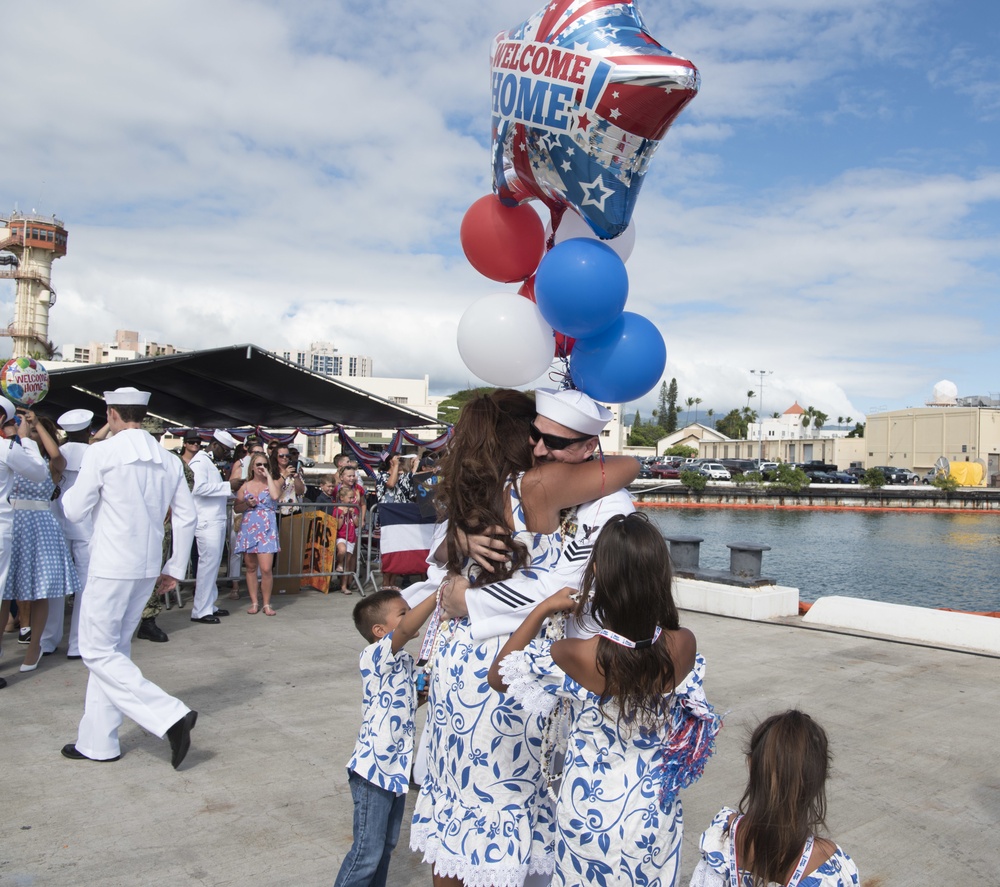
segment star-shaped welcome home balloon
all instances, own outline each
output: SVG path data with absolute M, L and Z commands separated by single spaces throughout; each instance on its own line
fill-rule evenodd
M 558 214 L 569 205 L 575 208 L 601 238 L 614 238 L 627 228 L 651 157 L 669 126 L 697 92 L 700 78 L 693 63 L 672 54 L 649 35 L 633 0 L 553 0 L 529 20 L 495 38 L 492 59 L 492 98 L 494 187 L 501 200 L 510 206 L 535 196 Z

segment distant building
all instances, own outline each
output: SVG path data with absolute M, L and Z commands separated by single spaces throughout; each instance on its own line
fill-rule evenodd
M 767 442 L 830 438 L 843 438 L 849 433 L 849 429 L 824 425 L 817 430 L 812 423 L 805 427 L 802 421 L 807 412 L 796 402 L 779 416 L 763 418 L 760 422 L 748 423 L 748 439 Z
M 758 423 L 748 423 L 747 439 L 741 440 L 703 438 L 697 445 L 699 458 L 720 459 L 759 459 L 783 463 L 817 461 L 845 468 L 861 463 L 864 457 L 864 439 L 847 437 L 849 430 L 839 427 L 828 428 L 824 425 L 817 429 L 811 424 L 805 427 L 802 421 L 807 412 L 796 402 L 778 416 L 763 419 Z
M 936 385 L 927 406 L 878 413 L 867 416 L 865 432 L 866 466 L 900 466 L 924 473 L 933 467 L 942 456 L 952 462 L 979 462 L 983 466 L 986 483 L 1000 473 L 1000 400 L 989 396 L 958 397 L 954 384 L 945 380 Z
M 274 353 L 285 360 L 318 374 L 330 377 L 345 377 L 352 378 L 371 377 L 373 372 L 373 361 L 370 356 L 342 354 L 331 342 L 317 341 L 310 344 L 307 349 L 284 348 L 272 349 Z
M 86 344 L 74 343 L 63 344 L 60 349 L 62 357 L 58 365 L 75 364 L 103 364 L 182 353 L 191 350 L 170 345 L 142 339 L 137 331 L 125 330 L 116 330 L 115 341 L 108 343 L 91 342 Z
M 656 455 L 661 456 L 668 450 L 675 446 L 682 445 L 699 449 L 703 443 L 727 441 L 731 441 L 728 437 L 715 429 L 699 423 L 692 423 L 658 440 L 656 447 Z

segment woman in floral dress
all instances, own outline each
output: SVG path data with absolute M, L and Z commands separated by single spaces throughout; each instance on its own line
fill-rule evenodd
M 539 754 L 543 717 L 525 712 L 514 698 L 490 692 L 486 673 L 507 636 L 475 641 L 468 618 L 445 620 L 427 632 L 435 641 L 429 694 L 427 768 L 411 826 L 411 848 L 424 851 L 424 860 L 432 864 L 435 886 L 462 884 L 486 887 L 521 887 L 527 875 L 551 873 L 551 809 L 542 777 Z M 466 404 L 442 464 L 436 500 L 448 516 L 447 546 L 450 571 L 466 573 L 472 585 L 467 594 L 477 594 L 478 577 L 461 554 L 460 534 L 490 533 L 504 540 L 512 559 L 485 579 L 492 584 L 517 572 L 549 571 L 559 556 L 561 510 L 626 486 L 636 475 L 638 462 L 627 456 L 573 465 L 555 462 L 534 467 L 529 441 L 530 425 L 536 414 L 533 400 L 520 392 L 500 389 Z
M 234 512 L 245 515 L 238 533 L 236 551 L 244 554 L 247 584 L 252 606 L 246 611 L 251 615 L 259 612 L 257 573 L 260 569 L 260 592 L 263 598 L 263 612 L 270 617 L 277 614 L 270 604 L 273 587 L 273 568 L 274 554 L 280 550 L 277 533 L 277 510 L 282 488 L 281 478 L 273 475 L 267 458 L 262 454 L 254 454 L 249 467 L 250 478 L 241 488 L 234 506 Z

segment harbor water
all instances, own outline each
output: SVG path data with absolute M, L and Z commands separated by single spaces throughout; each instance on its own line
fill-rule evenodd
M 686 508 L 652 507 L 643 509 L 664 534 L 702 536 L 700 567 L 728 570 L 730 553 L 726 543 L 753 542 L 772 546 L 763 556 L 763 576 L 775 578 L 779 584 L 800 588 L 800 600 L 810 602 L 827 595 L 841 595 L 925 607 L 944 607 L 974 611 L 1000 611 L 1000 513 L 952 513 L 940 514 L 887 511 L 827 511 L 794 509 Z

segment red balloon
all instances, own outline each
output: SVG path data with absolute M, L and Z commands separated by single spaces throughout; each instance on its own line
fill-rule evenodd
M 475 269 L 492 280 L 507 283 L 524 280 L 535 271 L 545 251 L 544 230 L 540 217 L 529 205 L 507 207 L 492 193 L 477 200 L 466 213 L 463 219 L 460 232 L 461 243 L 466 256 Z
M 524 282 L 518 290 L 518 294 L 530 300 L 531 302 L 536 303 L 535 288 L 535 276 L 533 275 L 524 281 Z
M 555 358 L 567 358 L 572 352 L 576 343 L 576 339 L 572 337 L 567 336 L 557 331 L 555 333 Z

